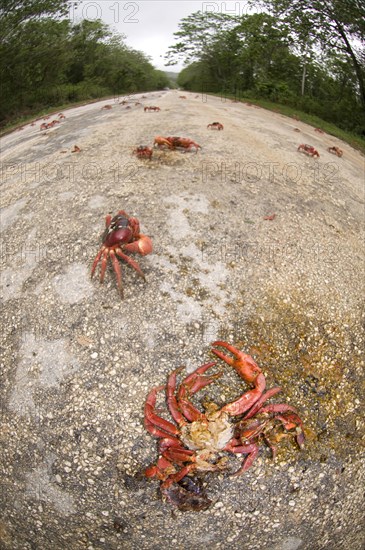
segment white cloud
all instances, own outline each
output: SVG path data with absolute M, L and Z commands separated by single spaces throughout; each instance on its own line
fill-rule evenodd
M 179 71 L 183 66 L 182 64 L 166 67 L 164 57 L 168 49 L 175 41 L 173 35 L 178 29 L 179 21 L 190 14 L 199 11 L 210 11 L 230 13 L 238 15 L 247 12 L 247 2 L 220 2 L 214 1 L 210 2 L 183 0 L 176 1 L 166 0 L 138 0 L 126 1 L 116 0 L 112 1 L 106 0 L 99 0 L 95 1 L 83 1 L 74 12 L 71 8 L 71 17 L 82 18 L 94 20 L 99 18 L 109 25 L 116 31 L 125 35 L 127 45 L 143 52 L 150 57 L 152 62 L 157 69 Z

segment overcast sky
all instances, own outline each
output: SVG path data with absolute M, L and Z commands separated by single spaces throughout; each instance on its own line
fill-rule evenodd
M 71 18 L 77 19 L 82 18 L 92 20 L 101 19 L 115 30 L 126 35 L 126 42 L 128 46 L 141 51 L 150 56 L 153 64 L 156 68 L 163 70 L 179 71 L 183 67 L 181 64 L 168 67 L 164 66 L 164 56 L 167 50 L 175 41 L 173 35 L 178 29 L 179 21 L 190 14 L 199 11 L 205 12 L 210 11 L 230 13 L 237 15 L 248 12 L 247 1 L 240 2 L 230 1 L 226 2 L 185 0 L 137 0 L 133 1 L 107 0 L 86 1 L 81 2 L 74 14 L 71 9 Z

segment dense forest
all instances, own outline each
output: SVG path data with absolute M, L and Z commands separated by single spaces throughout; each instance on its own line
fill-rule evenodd
M 161 89 L 169 85 L 169 81 L 164 72 L 156 70 L 144 54 L 126 46 L 123 35 L 113 33 L 101 20 L 82 20 L 77 23 L 71 23 L 68 16 L 69 3 L 65 0 L 0 0 L 0 62 L 1 88 L 0 125 L 6 124 L 9 120 L 38 111 L 45 107 L 57 106 L 65 103 L 139 91 Z
M 179 87 L 196 92 L 212 92 L 248 98 L 264 99 L 290 106 L 320 117 L 342 128 L 364 136 L 365 129 L 365 4 L 360 0 L 266 0 L 261 2 L 253 2 L 254 7 L 262 6 L 260 12 L 247 15 L 233 15 L 214 12 L 196 12 L 180 21 L 179 31 L 175 33 L 176 43 L 170 47 L 166 57 L 168 64 L 172 65 L 182 59 L 187 66 L 181 72 L 178 79 Z

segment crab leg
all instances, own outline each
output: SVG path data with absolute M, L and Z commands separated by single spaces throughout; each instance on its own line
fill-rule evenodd
M 217 378 L 223 374 L 221 372 L 211 376 L 203 376 L 203 373 L 216 364 L 216 362 L 210 362 L 199 367 L 193 372 L 184 378 L 179 388 L 176 401 L 177 409 L 179 413 L 179 409 L 183 414 L 183 423 L 185 423 L 184 417 L 191 422 L 201 419 L 205 416 L 189 401 L 189 397 L 201 389 L 213 382 Z
M 260 412 L 267 413 L 285 413 L 289 411 L 295 413 L 297 413 L 297 410 L 293 407 L 289 405 L 285 404 L 280 404 L 276 403 L 274 404 L 270 404 L 262 408 Z M 300 420 L 297 414 L 294 415 Z
M 115 252 L 114 250 L 110 250 L 110 255 L 112 262 L 113 267 L 116 274 L 117 284 L 119 290 L 122 297 L 123 297 L 122 277 L 121 268 L 119 263 L 116 257 Z
M 156 435 L 160 437 L 159 433 L 161 433 L 159 427 L 167 433 L 164 435 L 172 435 L 174 436 L 179 435 L 179 431 L 175 425 L 170 422 L 165 420 L 154 413 L 156 403 L 157 393 L 166 387 L 162 385 L 152 389 L 147 398 L 145 406 L 145 427 L 152 435 Z M 156 426 L 157 430 L 154 429 Z
M 195 452 L 184 447 L 182 445 L 179 439 L 170 436 L 164 438 L 160 441 L 159 450 L 162 456 L 166 458 L 169 461 L 173 463 L 183 464 L 185 462 L 190 462 L 195 461 Z
M 176 437 L 172 436 L 165 436 L 160 440 L 159 445 L 159 453 L 163 455 L 165 451 L 171 448 L 171 447 L 184 449 L 181 444 L 180 440 Z
M 107 266 L 108 261 L 109 249 L 105 247 L 103 253 L 103 255 L 101 263 L 100 278 L 100 282 L 103 283 L 104 281 L 104 277 Z
M 247 382 L 254 384 L 255 388 L 246 392 L 238 399 L 224 406 L 221 411 L 233 416 L 242 414 L 250 409 L 261 397 L 266 385 L 265 378 L 261 370 L 250 355 L 243 353 L 233 346 L 223 341 L 215 341 L 212 346 L 221 346 L 225 348 L 236 356 L 233 358 L 227 356 L 219 350 L 212 348 L 212 352 L 218 357 L 234 368 L 241 377 Z
M 187 420 L 190 422 L 195 422 L 193 421 L 201 420 L 206 416 L 202 413 L 189 401 L 188 396 L 189 395 L 185 386 L 182 383 L 178 392 L 178 406 Z
M 182 447 L 170 447 L 168 450 L 164 451 L 163 456 L 170 460 L 179 464 L 182 463 L 195 461 L 195 452 L 191 450 L 186 449 Z
M 132 266 L 143 279 L 145 279 L 145 276 L 138 264 L 137 262 L 122 252 L 122 251 L 119 247 L 115 249 L 115 251 L 118 256 L 125 260 L 128 264 Z
M 170 412 L 172 416 L 175 421 L 180 426 L 185 425 L 186 421 L 184 417 L 181 413 L 179 409 L 177 400 L 175 395 L 177 374 L 181 372 L 184 367 L 180 367 L 171 373 L 168 379 L 166 394 L 167 394 L 167 404 Z
M 265 393 L 260 398 L 244 416 L 243 418 L 245 419 L 249 419 L 253 417 L 260 409 L 263 403 L 269 399 L 271 397 L 277 393 L 281 392 L 282 391 L 280 387 L 275 387 L 270 389 Z
M 167 489 L 174 483 L 178 483 L 180 481 L 193 470 L 196 468 L 196 464 L 188 464 L 190 465 L 184 467 L 178 472 L 174 474 L 171 474 L 161 485 L 161 490 L 166 497 L 170 500 L 168 494 L 164 492 Z
M 144 421 L 144 425 L 145 427 L 153 436 L 161 438 L 174 437 L 167 433 L 167 432 L 160 429 L 154 424 L 152 422 L 145 418 Z M 176 441 L 179 442 L 179 440 Z
M 109 250 L 106 246 L 102 246 L 95 259 L 92 266 L 91 273 L 91 279 L 93 276 L 96 268 L 102 256 L 102 264 L 100 274 L 100 281 L 103 282 L 106 269 L 107 265 Z
M 254 438 L 259 436 L 263 432 L 265 428 L 269 423 L 270 426 L 270 419 L 264 420 L 254 419 L 249 422 L 245 420 L 242 421 L 243 426 L 239 425 L 242 429 L 242 431 L 240 434 L 240 440 L 246 443 Z
M 289 405 L 283 404 L 273 404 L 262 408 L 260 412 L 267 413 L 280 413 L 275 416 L 282 424 L 285 430 L 289 431 L 295 428 L 296 432 L 296 440 L 300 448 L 303 448 L 305 441 L 305 436 L 303 430 L 303 423 L 297 413 L 295 408 Z
M 145 469 L 144 473 L 146 477 L 156 477 L 162 481 L 166 479 L 166 475 L 168 476 L 172 474 L 176 471 L 172 463 L 162 456 L 158 458 L 157 464 L 149 467 Z
M 102 247 L 99 251 L 97 255 L 94 260 L 91 271 L 91 278 L 93 277 L 96 267 L 99 262 L 102 255 L 104 251 L 104 247 Z
M 234 439 L 226 446 L 224 450 L 230 451 L 234 453 L 241 454 L 247 454 L 241 467 L 231 476 L 238 476 L 242 474 L 250 468 L 257 457 L 259 453 L 259 448 L 256 444 L 252 443 L 248 443 L 240 446 L 238 439 Z
M 191 396 L 198 391 L 208 385 L 221 376 L 224 373 L 218 373 L 214 375 L 207 377 L 201 375 L 204 373 L 210 368 L 216 364 L 216 362 L 210 362 L 199 367 L 185 378 L 182 383 L 188 390 Z

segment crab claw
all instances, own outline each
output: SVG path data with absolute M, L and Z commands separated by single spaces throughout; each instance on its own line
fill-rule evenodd
M 148 254 L 152 252 L 153 248 L 152 241 L 147 235 L 139 234 L 136 241 L 124 244 L 123 248 L 128 251 L 138 253 L 143 256 Z
M 159 146 L 166 145 L 169 149 L 173 148 L 172 143 L 166 138 L 162 136 L 155 136 L 154 141 L 154 148 L 156 145 Z
M 228 356 L 218 349 L 212 349 L 212 352 L 218 357 L 234 368 L 237 372 L 245 381 L 254 385 L 254 389 L 245 392 L 239 399 L 224 406 L 220 412 L 225 412 L 231 415 L 237 415 L 242 414 L 249 410 L 261 397 L 266 387 L 266 382 L 261 370 L 250 355 L 243 353 L 233 346 L 223 341 L 215 341 L 212 346 L 220 346 L 226 349 L 234 355 L 234 358 Z
M 262 372 L 261 370 L 251 356 L 239 350 L 227 342 L 221 341 L 217 341 L 212 344 L 214 346 L 219 346 L 223 347 L 229 351 L 234 355 L 234 358 L 229 357 L 219 350 L 215 349 L 210 350 L 218 357 L 234 368 L 237 372 L 246 382 L 255 383 L 256 379 Z

